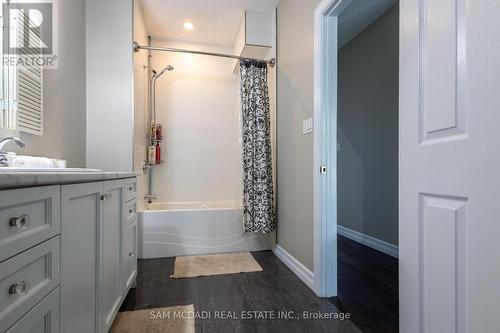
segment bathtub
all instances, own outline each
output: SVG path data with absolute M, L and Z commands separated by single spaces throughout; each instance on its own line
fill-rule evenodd
M 271 249 L 275 242 L 275 233 L 269 234 L 244 233 L 242 225 L 242 209 L 232 201 L 214 201 L 210 202 L 163 202 L 147 204 L 144 210 L 138 213 L 139 225 L 139 258 L 153 258 L 200 254 L 266 250 Z

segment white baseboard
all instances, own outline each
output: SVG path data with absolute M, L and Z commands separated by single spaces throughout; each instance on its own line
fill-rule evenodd
M 389 243 L 375 238 L 342 226 L 337 226 L 338 230 L 338 234 L 352 240 L 374 249 L 393 257 L 398 258 L 399 254 L 398 246 Z
M 314 291 L 314 276 L 313 272 L 306 267 L 279 245 L 275 245 L 273 248 L 273 253 L 290 269 L 312 290 Z

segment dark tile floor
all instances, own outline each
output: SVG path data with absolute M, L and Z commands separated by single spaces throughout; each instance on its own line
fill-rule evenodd
M 340 236 L 338 240 L 338 297 L 327 299 L 320 299 L 270 251 L 252 252 L 253 256 L 263 268 L 263 272 L 246 273 L 183 279 L 168 278 L 173 272 L 175 258 L 140 260 L 138 266 L 137 288 L 131 290 L 122 306 L 121 311 L 194 304 L 196 311 L 208 311 L 212 314 L 223 311 L 234 312 L 240 316 L 242 311 L 272 311 L 276 316 L 279 311 L 292 311 L 300 317 L 304 311 L 328 313 L 349 312 L 353 322 L 365 333 L 398 333 L 398 263 L 396 259 Z M 358 332 L 350 321 L 328 320 L 255 320 L 243 319 L 219 320 L 213 318 L 202 320 L 196 320 L 196 332 L 289 332 Z
M 398 311 L 398 260 L 394 258 L 338 235 L 338 297 L 330 299 L 340 310 L 351 313 L 353 322 L 365 333 L 397 333 L 399 324 Z
M 214 332 L 218 333 L 231 332 L 291 332 L 341 332 L 346 333 L 359 332 L 349 320 L 275 319 L 242 319 L 240 311 L 268 311 L 277 317 L 278 311 L 293 311 L 295 315 L 301 317 L 304 310 L 313 313 L 328 313 L 333 314 L 339 312 L 330 300 L 319 298 L 270 251 L 261 251 L 251 253 L 263 268 L 263 272 L 245 273 L 174 280 L 168 277 L 173 273 L 174 258 L 139 260 L 137 287 L 131 290 L 122 306 L 121 311 L 194 304 L 196 311 L 208 311 L 212 313 L 224 311 L 234 311 L 241 318 L 229 320 L 205 319 L 196 321 L 196 332 Z

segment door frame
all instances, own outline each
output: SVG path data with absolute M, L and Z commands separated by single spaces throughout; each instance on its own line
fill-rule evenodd
M 352 0 L 322 0 L 315 10 L 314 18 L 314 122 L 316 130 L 314 132 L 314 241 L 314 292 L 321 297 L 332 297 L 337 295 L 337 181 L 336 177 L 337 161 L 337 94 L 330 91 L 337 91 L 338 17 L 342 11 L 346 9 Z M 326 166 L 326 173 L 321 172 L 322 166 Z

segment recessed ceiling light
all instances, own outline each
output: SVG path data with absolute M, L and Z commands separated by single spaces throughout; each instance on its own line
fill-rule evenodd
M 193 23 L 192 23 L 188 21 L 184 23 L 184 28 L 187 30 L 193 30 L 194 27 Z

